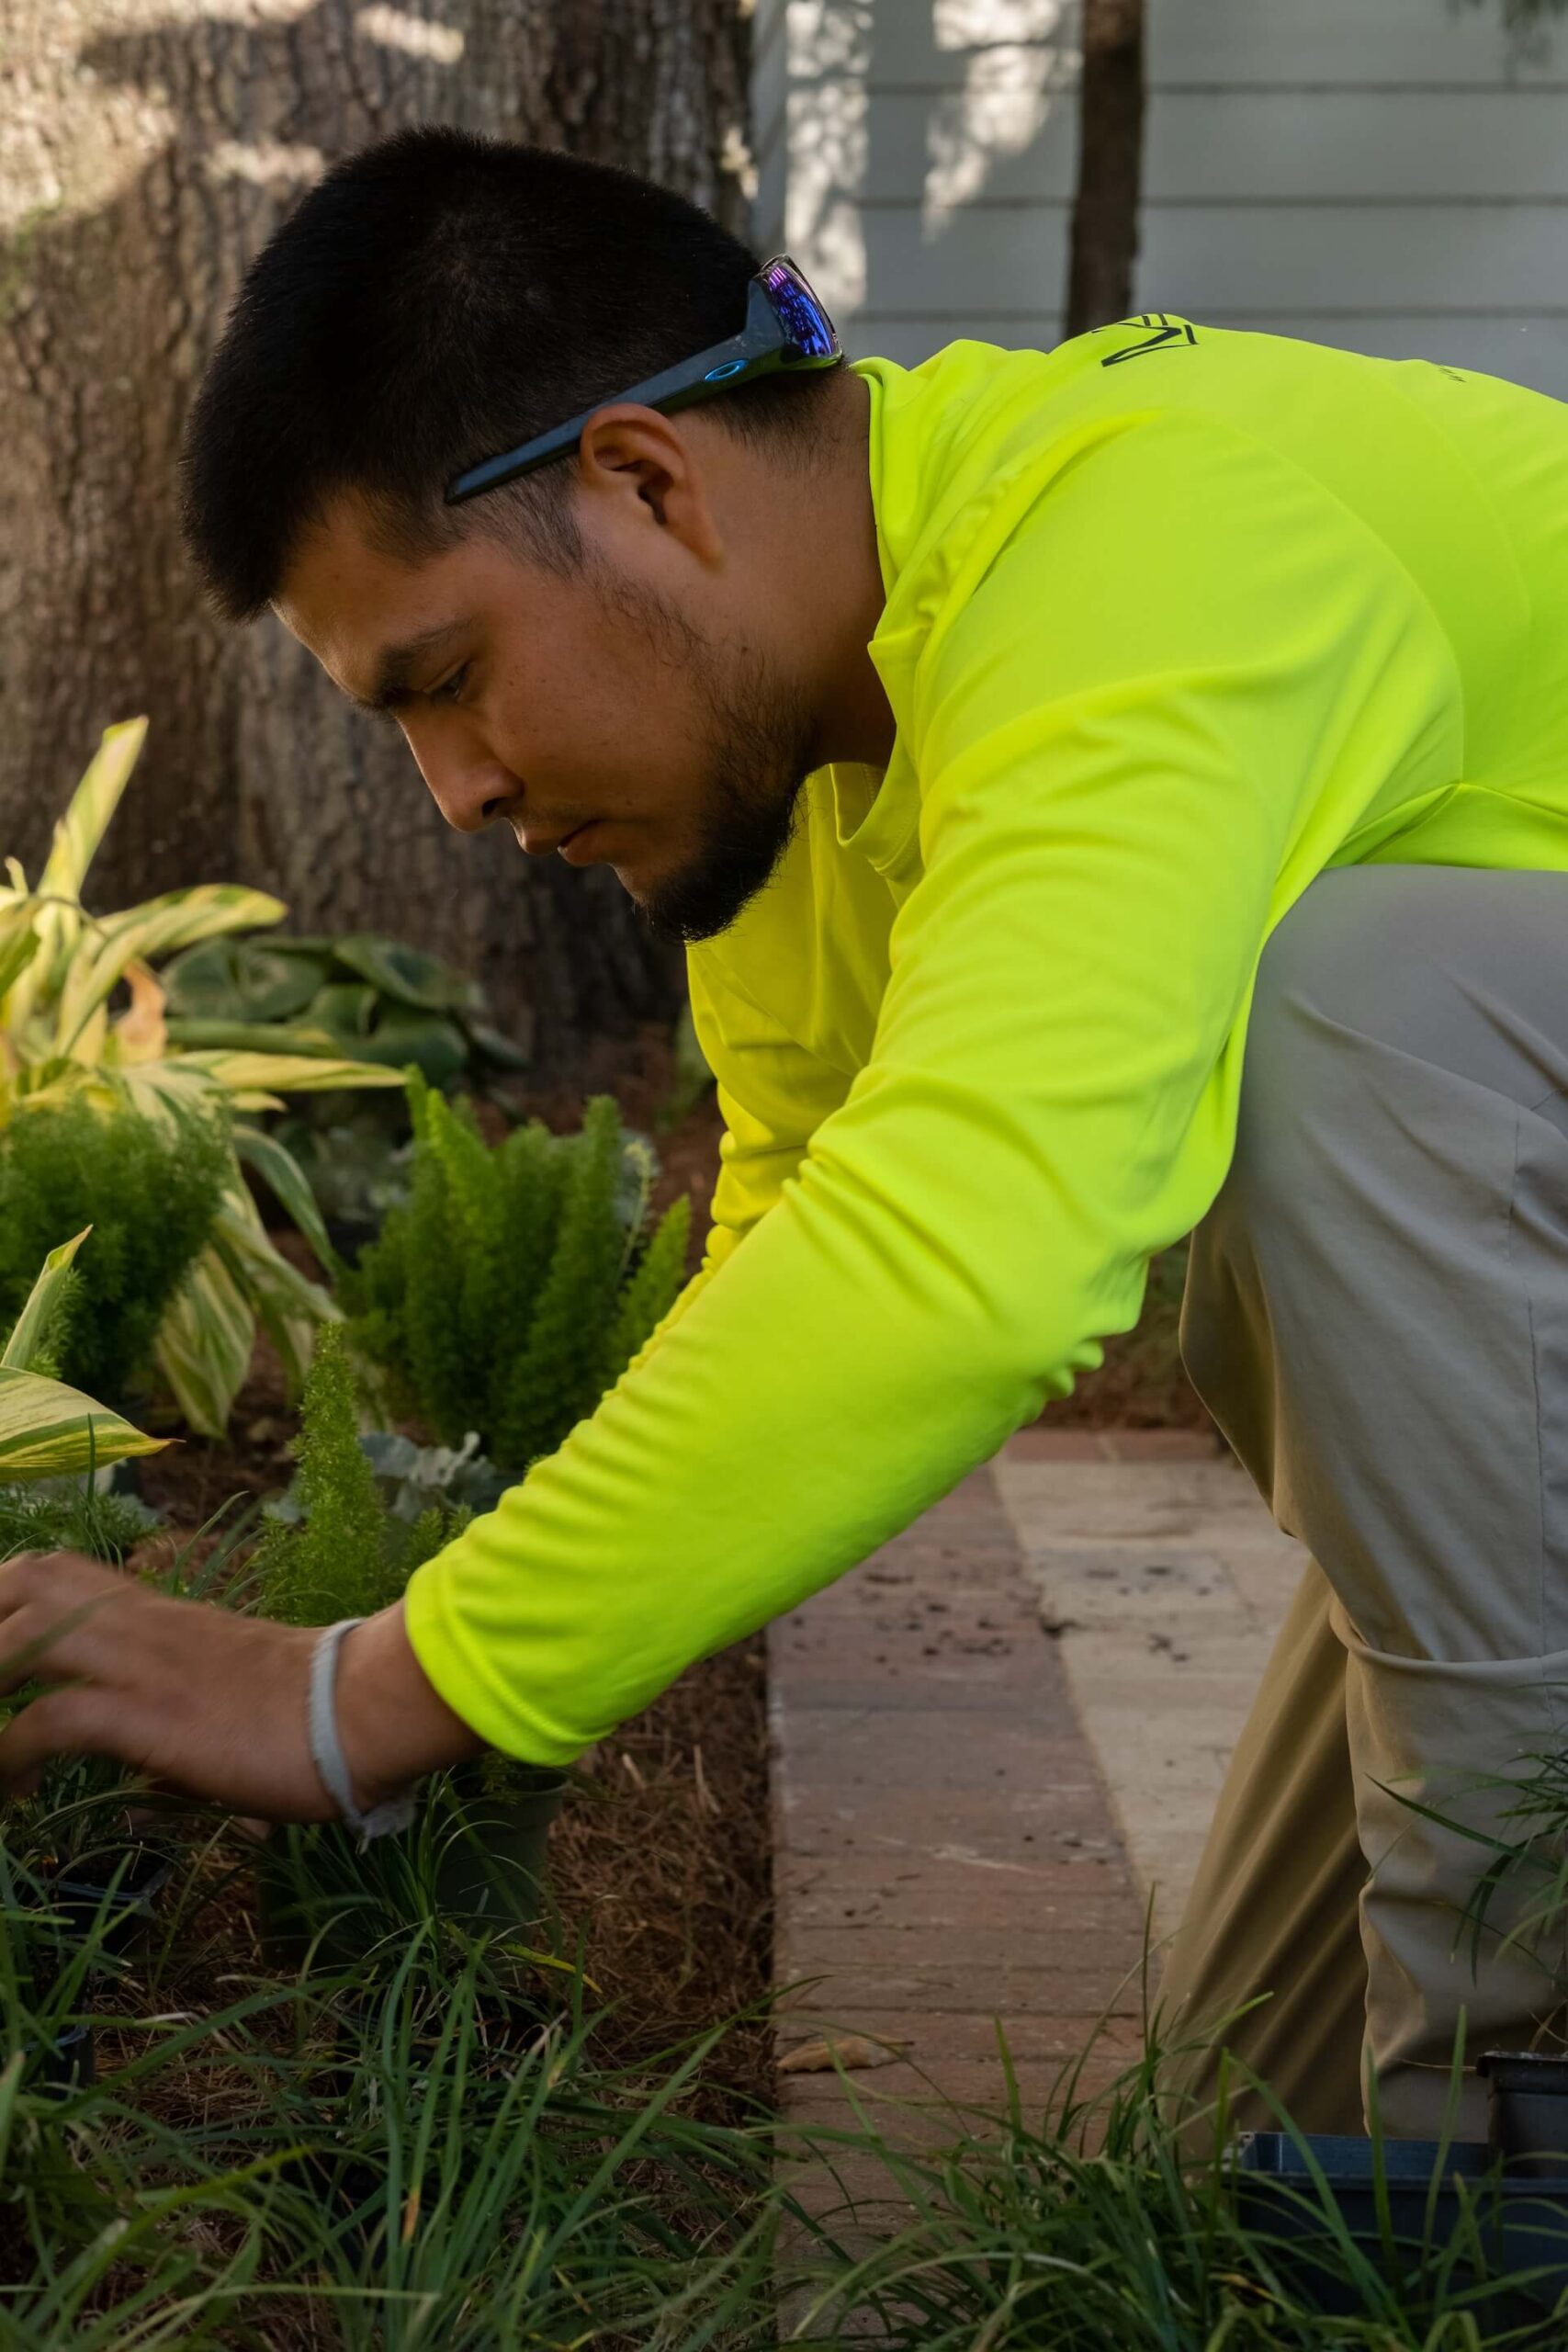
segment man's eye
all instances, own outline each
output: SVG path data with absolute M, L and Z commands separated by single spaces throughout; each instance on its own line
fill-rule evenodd
M 439 702 L 457 702 L 460 700 L 463 689 L 469 673 L 470 664 L 465 663 L 430 692 L 429 698 Z

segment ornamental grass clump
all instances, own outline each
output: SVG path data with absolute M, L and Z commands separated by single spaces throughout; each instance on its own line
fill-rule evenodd
M 53 1340 L 53 1374 L 96 1396 L 118 1402 L 142 1385 L 150 1370 L 164 1317 L 209 1241 L 222 1200 L 231 1151 L 229 1119 L 218 1105 L 171 1106 L 166 1121 L 155 1122 L 114 1103 L 103 1107 L 80 1094 L 37 1105 L 0 1128 L 0 1326 L 15 1318 L 30 1289 L 39 1266 L 61 1235 L 91 1227 L 92 1244 L 70 1276 L 71 1311 Z
M 0 2150 L 0 2342 L 21 2352 L 73 2346 L 111 2352 L 332 2346 L 343 2352 L 500 2352 L 507 2346 L 637 2346 L 649 2352 L 761 2352 L 778 2341 L 770 2296 L 773 2228 L 766 2136 L 693 2120 L 683 2111 L 707 2047 L 672 2049 L 656 2064 L 607 2064 L 585 2023 L 509 2020 L 487 1999 L 481 1954 L 462 1957 L 416 1931 L 374 1986 L 315 1966 L 283 1984 L 217 1978 L 199 1955 L 199 1900 L 183 1923 L 177 1884 L 136 1961 L 150 2015 L 132 2007 L 134 1986 L 104 1964 L 101 1935 L 61 1962 L 38 1881 L 0 1852 L 0 2051 L 6 2053 Z M 97 2068 L 73 2079 L 59 2063 L 62 2043 L 85 2027 L 97 2035 Z
M 580 1134 L 557 1137 L 536 1121 L 488 1148 L 468 1111 L 410 1081 L 414 1139 L 411 1193 L 341 1285 L 355 1344 L 389 1376 L 394 1400 L 446 1446 L 458 1446 L 473 1431 L 496 1466 L 515 1475 L 555 1449 L 625 1370 L 672 1303 L 683 1277 L 690 1209 L 683 1197 L 649 1231 L 654 1156 L 646 1143 L 626 1134 L 611 1098 L 590 1102 Z

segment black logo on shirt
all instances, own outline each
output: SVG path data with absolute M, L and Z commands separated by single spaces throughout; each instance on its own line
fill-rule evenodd
M 1100 364 L 1106 368 L 1166 347 L 1183 345 L 1195 345 L 1198 339 L 1194 328 L 1187 322 L 1171 318 L 1168 314 L 1145 313 L 1117 323 L 1121 327 L 1131 326 L 1146 330 L 1144 338 L 1106 356 Z

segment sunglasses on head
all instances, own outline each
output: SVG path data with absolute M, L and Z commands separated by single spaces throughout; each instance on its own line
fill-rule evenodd
M 670 413 L 773 372 L 807 372 L 838 365 L 844 355 L 831 320 L 802 273 L 785 255 L 767 261 L 750 284 L 745 324 L 740 333 L 609 399 L 515 447 L 488 458 L 457 475 L 446 487 L 446 503 L 457 504 L 524 476 L 574 448 L 592 413 L 612 401 L 629 401 Z

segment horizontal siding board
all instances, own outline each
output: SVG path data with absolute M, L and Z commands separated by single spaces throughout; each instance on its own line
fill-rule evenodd
M 1144 176 L 1147 201 L 1260 200 L 1568 199 L 1568 97 L 1526 91 L 1323 94 L 1287 92 L 1156 96 L 1149 108 Z M 863 197 L 873 202 L 921 200 L 937 157 L 969 161 L 969 183 L 987 200 L 1063 200 L 1071 195 L 1077 153 L 1077 91 L 1066 87 L 1045 95 L 1045 118 L 1021 153 L 1005 153 L 981 107 L 965 112 L 960 96 L 873 96 Z M 790 101 L 791 140 L 808 151 L 821 100 L 816 93 L 795 92 Z
M 1517 200 L 1568 195 L 1568 99 L 1522 89 L 1506 92 L 1165 95 L 1152 101 L 1147 120 L 1146 193 L 1155 200 L 1229 197 L 1242 201 L 1286 198 L 1406 199 L 1473 198 Z
M 1568 25 L 1547 28 L 1538 55 L 1522 51 L 1502 28 L 1500 0 L 1456 6 L 1451 0 L 1149 0 L 1148 77 L 1152 87 L 1491 88 L 1568 85 Z M 877 93 L 962 87 L 978 53 L 988 47 L 1042 51 L 1059 62 L 1072 60 L 1078 45 L 1077 8 L 998 9 L 996 40 L 941 45 L 933 26 L 933 0 L 794 0 L 782 16 L 760 6 L 752 43 L 759 76 L 785 74 L 796 84 L 828 74 L 854 75 Z M 1033 38 L 1012 37 L 1033 25 Z
M 1555 309 L 1568 302 L 1568 226 L 1561 210 L 1551 207 L 1385 206 L 1367 209 L 1272 206 L 1229 209 L 1152 207 L 1144 214 L 1138 272 L 1139 303 L 1201 311 L 1205 304 L 1263 310 Z
M 829 66 L 883 81 L 962 74 L 966 60 L 985 51 L 1015 51 L 1025 47 L 1072 48 L 1077 44 L 1081 10 L 1076 0 L 962 0 L 955 9 L 939 0 L 790 0 L 787 14 L 790 55 L 795 70 Z
M 957 318 L 879 314 L 852 319 L 846 331 L 846 346 L 853 356 L 874 355 L 888 357 L 905 366 L 914 366 L 954 340 L 968 339 L 998 345 L 1004 347 L 1049 349 L 1062 338 L 1062 321 L 1058 313 L 1042 313 L 1032 317 L 972 315 Z
M 1568 237 L 1562 210 L 1551 207 L 1385 206 L 1371 208 L 1272 205 L 1236 209 L 1170 205 L 1145 209 L 1138 274 L 1139 303 L 1201 314 L 1207 304 L 1235 310 L 1352 309 L 1383 311 L 1502 308 L 1550 311 L 1568 302 Z M 868 299 L 883 308 L 1053 308 L 1059 295 L 1069 210 L 1064 204 L 1032 207 L 964 207 L 927 234 L 919 206 L 863 209 L 858 222 L 866 257 Z
M 920 200 L 930 180 L 935 187 L 943 170 L 963 172 L 962 185 L 986 196 L 1061 199 L 1070 196 L 1075 178 L 1077 139 L 1076 87 L 1059 87 L 1040 94 L 1045 115 L 1021 154 L 1005 152 L 1006 125 L 987 117 L 983 100 L 965 107 L 962 92 L 920 96 L 871 96 L 864 197 L 872 201 L 892 199 Z M 791 98 L 792 143 L 809 139 L 817 99 L 813 94 L 796 93 Z
M 1212 84 L 1464 85 L 1482 86 L 1563 76 L 1565 47 L 1562 30 L 1548 37 L 1546 60 L 1539 65 L 1523 61 L 1502 28 L 1496 0 L 1484 6 L 1450 6 L 1445 0 L 1150 0 L 1148 57 L 1152 82 Z

